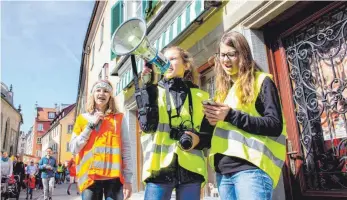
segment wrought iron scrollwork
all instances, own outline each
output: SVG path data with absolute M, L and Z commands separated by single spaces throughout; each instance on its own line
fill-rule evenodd
M 304 173 L 306 184 L 310 190 L 347 190 L 347 122 L 346 118 L 347 108 L 347 58 L 346 54 L 347 48 L 347 7 L 345 3 L 339 8 L 325 15 L 287 37 L 282 40 L 286 52 L 286 56 L 289 69 L 293 92 L 293 100 L 295 104 L 296 117 L 300 130 L 301 147 L 304 154 Z

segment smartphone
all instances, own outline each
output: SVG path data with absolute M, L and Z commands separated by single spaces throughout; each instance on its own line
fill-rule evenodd
M 202 101 L 202 104 L 207 105 L 215 105 L 216 103 L 211 99 L 206 100 Z

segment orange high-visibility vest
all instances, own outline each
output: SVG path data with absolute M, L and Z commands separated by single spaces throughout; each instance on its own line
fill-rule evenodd
M 121 148 L 121 126 L 123 114 L 119 113 L 120 114 L 110 114 L 105 117 L 98 131 L 94 130 L 91 133 L 88 142 L 78 154 L 76 157 L 78 185 L 81 192 L 93 184 L 95 180 L 107 180 L 116 178 L 120 178 L 121 182 L 124 182 L 121 171 L 122 167 Z M 78 135 L 84 130 L 88 123 L 86 116 L 89 113 L 80 115 L 77 117 L 74 129 L 74 133 Z

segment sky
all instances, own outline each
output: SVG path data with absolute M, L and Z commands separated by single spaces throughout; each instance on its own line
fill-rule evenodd
M 95 1 L 1 1 L 1 81 L 9 87 L 13 84 L 14 100 L 14 105 L 17 109 L 20 103 L 24 122 L 20 130 L 27 132 L 34 122 L 35 112 L 35 103 L 37 102 L 39 107 L 54 107 L 55 103 L 60 104 L 71 104 L 76 102 L 79 77 L 80 63 L 84 39 Z

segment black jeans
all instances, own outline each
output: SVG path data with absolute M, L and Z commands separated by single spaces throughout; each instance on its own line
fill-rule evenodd
M 105 196 L 105 200 L 122 200 L 124 199 L 123 194 L 123 186 L 118 177 L 117 179 L 107 180 L 96 180 L 93 185 L 92 185 L 86 189 L 82 192 L 82 200 L 101 200 L 103 199 L 103 195 Z

